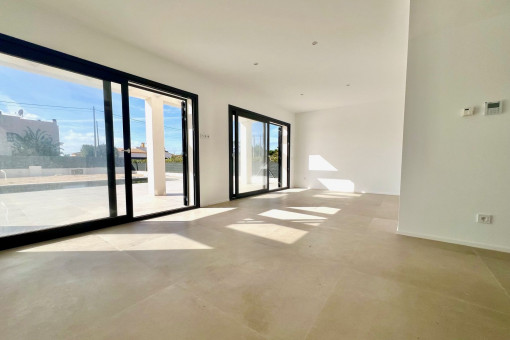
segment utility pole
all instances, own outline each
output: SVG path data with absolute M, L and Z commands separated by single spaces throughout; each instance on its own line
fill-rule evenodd
M 95 106 L 93 106 L 93 113 L 94 131 L 94 157 L 97 157 L 96 142 L 97 138 L 96 127 L 97 127 L 95 113 Z
M 99 137 L 98 124 L 96 121 L 96 127 L 97 141 L 97 145 L 99 148 L 100 142 Z

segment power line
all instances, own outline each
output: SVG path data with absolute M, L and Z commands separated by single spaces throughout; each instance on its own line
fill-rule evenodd
M 34 106 L 43 108 L 62 109 L 83 110 L 93 111 L 94 109 L 92 108 L 75 107 L 67 106 L 50 105 L 46 104 L 24 103 L 21 102 L 5 101 L 0 100 L 0 102 L 4 103 L 21 105 Z M 166 128 L 176 130 L 181 130 L 181 129 L 165 125 L 163 126 Z M 130 118 L 130 120 L 142 123 L 146 124 L 145 123 L 145 121 L 134 119 L 136 118 Z M 121 115 L 115 114 L 112 113 L 113 116 L 120 118 L 125 118 Z M 104 111 L 99 109 L 94 110 L 98 112 L 104 113 Z
M 130 120 L 136 122 L 144 124 L 147 123 L 143 120 L 132 118 L 130 118 Z M 174 130 L 181 131 L 181 129 L 165 125 L 164 126 L 164 127 L 170 129 Z M 121 115 L 112 114 L 114 115 L 112 116 L 123 118 Z
M 62 109 L 66 109 L 83 110 L 93 110 L 90 108 L 86 108 L 76 107 L 64 106 L 52 105 L 42 104 L 28 103 L 16 102 L 8 101 L 4 101 L 0 100 L 0 102 L 4 103 L 21 105 L 34 106 L 41 107 L 45 107 Z

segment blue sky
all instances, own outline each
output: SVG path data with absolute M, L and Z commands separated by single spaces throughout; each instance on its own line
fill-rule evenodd
M 263 143 L 262 142 L 264 134 L 263 132 L 264 128 L 264 124 L 261 122 L 256 121 L 258 122 L 254 122 L 251 126 L 252 140 L 252 145 L 262 145 Z M 278 127 L 274 125 L 270 125 L 270 150 L 275 150 L 278 146 Z
M 102 82 L 97 79 L 97 87 L 86 86 L 75 83 L 0 65 L 0 110 L 5 114 L 16 114 L 21 108 L 24 112 L 24 117 L 28 119 L 39 119 L 45 121 L 56 119 L 59 127 L 60 140 L 64 154 L 69 154 L 80 151 L 82 145 L 87 144 L 92 145 L 94 140 L 93 113 L 95 109 L 98 126 L 100 144 L 105 144 L 104 110 Z M 164 105 L 165 148 L 169 153 L 182 154 L 181 117 L 180 108 Z M 145 129 L 145 105 L 144 100 L 130 96 L 130 111 L 131 143 L 132 147 L 140 146 L 142 142 L 147 143 Z M 121 95 L 114 92 L 112 96 L 113 101 L 114 129 L 114 142 L 116 147 L 123 147 Z M 278 129 L 271 125 L 270 132 L 271 139 L 270 148 L 276 150 L 278 138 Z M 262 134 L 262 124 L 255 124 L 252 132 L 255 137 Z
M 101 88 L 90 87 L 62 80 L 7 67 L 0 65 L 0 109 L 3 113 L 14 114 L 23 109 L 25 118 L 49 121 L 56 119 L 59 127 L 60 139 L 64 154 L 68 154 L 80 151 L 82 144 L 93 144 L 94 139 L 93 120 L 93 110 L 95 106 L 99 133 L 99 140 L 100 144 L 105 144 L 104 112 L 103 93 Z M 164 110 L 165 138 L 165 147 L 167 151 L 178 154 L 182 153 L 181 120 L 180 108 L 165 105 Z M 132 147 L 137 146 L 146 141 L 144 100 L 130 97 L 131 133 L 131 139 Z M 114 137 L 115 147 L 123 147 L 121 97 L 119 93 L 113 93 Z M 97 85 L 102 86 L 100 80 Z
M 262 140 L 263 140 L 265 124 L 259 121 L 254 121 L 250 119 L 242 117 L 239 122 L 241 126 L 241 119 L 247 121 L 251 121 L 252 123 L 251 127 L 252 143 L 253 146 L 258 145 L 262 145 Z M 278 126 L 270 124 L 269 126 L 270 142 L 270 150 L 276 150 L 278 146 Z
M 270 124 L 269 126 L 270 142 L 270 150 L 274 150 L 277 149 L 278 145 L 278 127 Z

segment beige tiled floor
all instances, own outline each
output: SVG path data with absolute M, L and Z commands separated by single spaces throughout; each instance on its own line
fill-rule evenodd
M 446 339 L 510 339 L 510 254 L 499 253 L 396 235 L 398 198 L 393 196 L 345 194 L 325 191 L 291 189 L 284 191 L 102 230 L 92 233 L 0 253 L 0 338 L 5 339 Z

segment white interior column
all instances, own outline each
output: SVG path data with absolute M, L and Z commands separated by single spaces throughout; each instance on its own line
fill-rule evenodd
M 161 95 L 153 94 L 145 100 L 146 132 L 147 146 L 147 160 L 148 184 L 149 194 L 156 196 L 162 196 L 166 195 L 165 157 L 164 140 L 164 127 L 163 104 L 163 99 Z
M 240 173 L 240 185 L 245 184 L 251 184 L 252 172 L 252 125 L 253 121 L 239 117 L 239 122 L 241 126 L 240 133 L 239 159 Z

